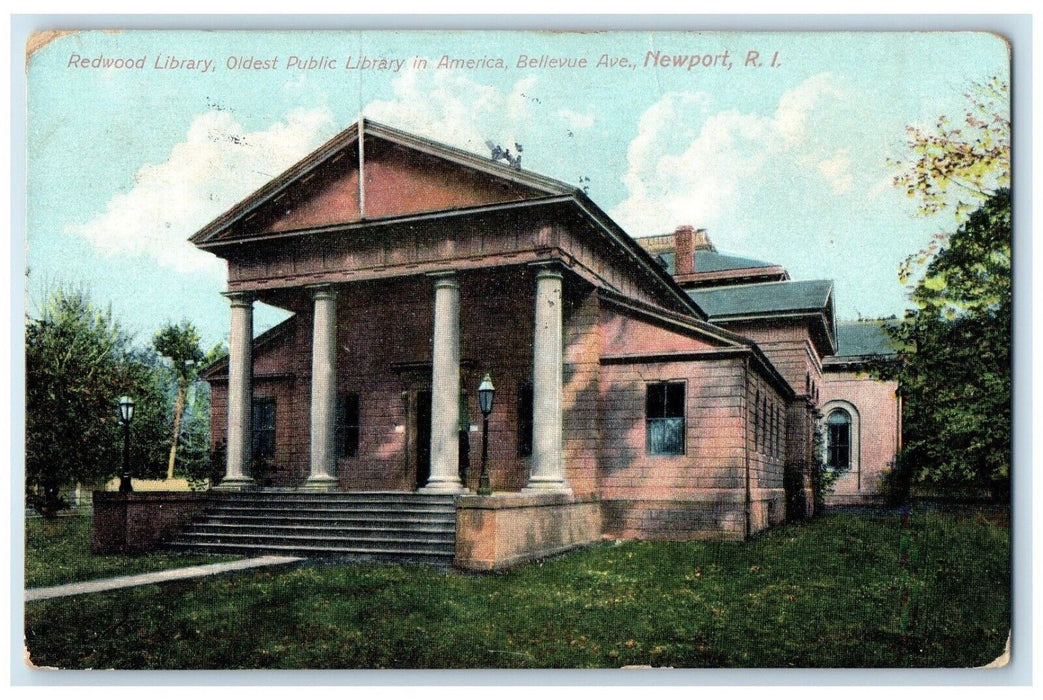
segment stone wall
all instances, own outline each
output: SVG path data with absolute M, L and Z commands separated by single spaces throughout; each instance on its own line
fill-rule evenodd
M 580 498 L 563 494 L 518 493 L 500 493 L 492 497 L 462 496 L 457 498 L 456 566 L 467 570 L 494 571 L 559 553 L 601 540 L 601 514 L 599 504 L 594 498 Z
M 95 554 L 138 554 L 155 550 L 162 542 L 173 537 L 186 525 L 194 519 L 201 516 L 212 503 L 212 496 L 206 492 L 132 492 L 128 493 L 95 491 L 93 495 L 92 550 Z

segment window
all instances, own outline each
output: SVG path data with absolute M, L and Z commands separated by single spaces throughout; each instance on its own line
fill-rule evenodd
M 359 440 L 359 395 L 354 393 L 338 395 L 336 415 L 336 453 L 338 457 L 354 457 L 358 456 Z
M 773 456 L 776 452 L 777 438 L 777 429 L 775 405 L 773 401 L 769 405 L 769 446 L 768 453 Z
M 784 425 L 782 408 L 780 405 L 777 409 L 777 435 L 776 439 L 777 443 L 776 452 L 777 457 L 782 457 L 782 448 L 783 426 Z
M 830 413 L 826 422 L 827 433 L 826 438 L 826 467 L 835 470 L 845 470 L 851 467 L 851 432 L 852 420 L 850 415 L 845 409 L 837 408 Z
M 266 397 L 258 397 L 253 399 L 252 408 L 252 443 L 251 454 L 253 459 L 273 459 L 275 452 L 275 437 L 276 403 L 274 398 Z
M 760 392 L 758 388 L 755 396 L 754 409 L 754 428 L 755 436 L 754 445 L 755 451 L 759 449 L 761 444 L 760 421 Z
M 532 455 L 533 421 L 533 386 L 531 382 L 523 382 L 518 385 L 517 402 L 517 453 L 519 457 L 526 457 Z
M 646 386 L 646 452 L 651 455 L 683 455 L 685 451 L 685 384 L 681 382 L 662 382 Z
M 768 426 L 768 405 L 767 396 L 762 397 L 761 412 L 761 416 L 762 424 L 761 428 L 762 440 L 762 452 L 767 452 L 767 445 L 769 441 Z

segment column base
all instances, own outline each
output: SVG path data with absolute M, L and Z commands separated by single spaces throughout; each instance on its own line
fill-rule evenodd
M 428 494 L 469 494 L 473 492 L 466 487 L 458 480 L 456 481 L 438 481 L 434 482 L 430 481 L 424 486 L 417 489 L 417 493 Z
M 572 493 L 571 489 L 564 480 L 537 480 L 539 481 L 530 480 L 528 484 L 522 489 L 521 493 L 553 493 L 571 495 Z
M 257 483 L 250 477 L 244 476 L 226 478 L 216 485 L 212 487 L 212 491 L 231 491 L 229 492 L 251 490 L 257 488 Z
M 301 485 L 300 490 L 307 492 L 329 492 L 339 490 L 339 482 L 337 478 L 329 476 L 318 476 L 314 477 L 310 477 Z

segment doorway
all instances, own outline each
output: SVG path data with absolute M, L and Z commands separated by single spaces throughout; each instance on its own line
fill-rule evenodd
M 432 392 L 428 390 L 418 390 L 416 396 L 416 489 L 425 486 L 430 476 L 431 442 L 431 424 Z

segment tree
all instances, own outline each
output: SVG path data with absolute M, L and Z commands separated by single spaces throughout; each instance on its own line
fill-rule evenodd
M 904 189 L 909 197 L 918 199 L 920 215 L 931 215 L 948 208 L 954 208 L 958 219 L 962 219 L 1000 189 L 1010 186 L 1010 137 L 1011 133 L 1009 87 L 1007 82 L 994 77 L 984 83 L 973 83 L 964 95 L 968 103 L 961 125 L 953 125 L 948 116 L 940 116 L 931 130 L 911 125 L 906 128 L 908 148 L 914 158 L 888 161 L 898 172 L 892 180 L 895 185 Z
M 918 202 L 918 215 L 931 216 L 947 211 L 954 212 L 955 234 L 937 233 L 926 247 L 908 257 L 899 268 L 899 280 L 910 285 L 913 307 L 901 321 L 886 327 L 903 352 L 897 365 L 882 365 L 877 373 L 898 378 L 905 401 L 904 427 L 905 443 L 895 472 L 899 482 L 917 481 L 989 487 L 995 496 L 1008 489 L 1011 452 L 1011 330 L 1012 296 L 1011 257 L 1011 133 L 1009 86 L 1005 81 L 994 78 L 973 84 L 964 95 L 968 103 L 960 125 L 943 116 L 931 128 L 907 127 L 909 159 L 889 161 L 898 170 L 893 182 Z
M 116 398 L 132 388 L 124 367 L 130 340 L 114 319 L 110 309 L 100 310 L 94 307 L 86 291 L 58 287 L 44 303 L 39 319 L 27 319 L 26 338 L 26 457 L 27 499 L 43 514 L 52 515 L 62 507 L 60 487 L 78 482 L 90 483 L 117 474 L 120 466 L 119 435 Z
M 197 377 L 199 364 L 206 357 L 199 346 L 200 336 L 191 323 L 183 320 L 180 324 L 168 324 L 157 332 L 153 341 L 153 346 L 158 353 L 169 360 L 171 364 L 171 371 L 176 382 L 176 393 L 173 416 L 173 432 L 169 454 L 166 478 L 173 479 L 178 445 L 181 437 L 181 422 L 188 390 Z
M 918 215 L 931 216 L 947 210 L 953 211 L 957 225 L 1002 188 L 1009 188 L 1011 175 L 1011 132 L 1009 86 L 1006 81 L 993 77 L 987 81 L 973 83 L 964 95 L 968 103 L 961 124 L 955 126 L 947 116 L 939 116 L 932 130 L 912 125 L 906 127 L 909 159 L 889 159 L 888 164 L 897 171 L 892 184 L 903 189 L 909 197 L 918 200 Z M 938 233 L 927 246 L 906 258 L 899 269 L 899 279 L 908 284 L 946 242 L 947 233 Z
M 997 496 L 1008 489 L 1011 454 L 1011 343 L 1012 297 L 1011 262 L 1011 202 L 1009 190 L 1001 189 L 983 202 L 934 255 L 911 296 L 917 307 L 907 313 L 902 322 L 889 327 L 893 338 L 907 351 L 896 369 L 905 399 L 906 443 L 901 456 L 905 477 L 914 481 L 987 487 Z

